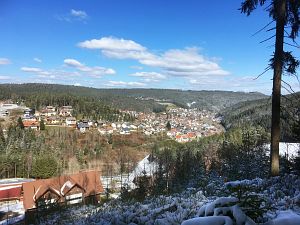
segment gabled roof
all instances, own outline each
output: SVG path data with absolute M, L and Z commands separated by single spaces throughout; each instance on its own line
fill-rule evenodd
M 91 171 L 87 172 L 84 172 L 72 175 L 63 176 L 47 179 L 42 179 L 22 184 L 22 187 L 24 195 L 23 199 L 24 209 L 27 210 L 32 208 L 36 208 L 36 200 L 37 200 L 49 191 L 56 194 L 59 198 L 63 199 L 65 195 L 71 191 L 75 187 L 80 188 L 84 194 L 85 197 L 101 193 L 104 191 L 100 179 L 100 173 L 97 171 Z

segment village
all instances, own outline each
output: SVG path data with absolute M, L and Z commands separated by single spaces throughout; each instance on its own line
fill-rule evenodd
M 39 130 L 42 122 L 46 126 L 56 126 L 67 127 L 76 129 L 82 133 L 88 132 L 90 130 L 98 130 L 100 135 L 110 135 L 115 134 L 124 135 L 128 135 L 132 133 L 139 132 L 147 136 L 152 135 L 159 135 L 164 133 L 170 138 L 178 142 L 183 143 L 199 139 L 199 138 L 216 134 L 223 132 L 223 128 L 220 123 L 221 119 L 215 116 L 217 114 L 204 110 L 176 108 L 172 108 L 165 112 L 159 113 L 149 112 L 123 111 L 121 112 L 129 114 L 136 119 L 132 122 L 118 121 L 119 122 L 97 121 L 89 119 L 79 119 L 73 116 L 73 107 L 68 105 L 60 107 L 46 106 L 39 111 L 15 104 L 9 103 L 2 103 L 0 106 L 0 118 L 4 119 L 10 117 L 10 113 L 14 110 L 19 110 L 21 119 L 25 129 L 30 129 Z
M 186 142 L 194 140 L 198 138 L 219 133 L 223 130 L 220 124 L 220 118 L 216 118 L 216 115 L 206 110 L 201 111 L 194 109 L 173 108 L 163 113 L 147 113 L 132 111 L 124 111 L 124 113 L 130 114 L 135 118 L 135 122 L 124 122 L 92 121 L 94 120 L 84 119 L 78 120 L 76 117 L 72 116 L 73 110 L 73 106 L 64 106 L 57 108 L 53 106 L 47 106 L 39 111 L 22 106 L 22 107 L 15 104 L 2 104 L 0 107 L 1 117 L 9 117 L 10 113 L 9 112 L 16 109 L 23 110 L 22 121 L 25 128 L 39 130 L 41 121 L 48 126 L 59 126 L 70 127 L 78 130 L 83 133 L 93 129 L 97 129 L 101 135 L 117 134 L 126 135 L 136 132 L 141 132 L 146 135 L 156 135 L 165 132 L 167 136 L 179 142 Z M 169 122 L 170 127 L 166 127 Z

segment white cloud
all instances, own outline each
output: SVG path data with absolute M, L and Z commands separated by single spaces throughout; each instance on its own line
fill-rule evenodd
M 235 76 L 227 77 L 221 77 L 212 76 L 214 77 L 208 76 L 206 77 L 202 77 L 195 79 L 190 79 L 189 82 L 190 86 L 191 84 L 191 89 L 204 90 L 221 90 L 242 91 L 248 92 L 253 91 L 258 91 L 263 93 L 270 94 L 271 87 L 271 83 L 270 81 L 260 80 L 255 80 L 253 76 L 247 76 L 239 77 Z
M 40 78 L 44 78 L 59 79 L 66 79 L 68 80 L 73 78 L 74 77 L 79 77 L 80 75 L 80 73 L 76 72 L 72 72 L 61 70 L 44 70 L 40 68 L 34 67 L 22 67 L 21 70 L 22 71 L 24 72 L 33 74 Z
M 86 12 L 81 10 L 77 10 L 71 9 L 71 10 L 70 14 L 75 17 L 82 19 L 86 19 L 87 17 L 87 13 Z
M 11 61 L 9 59 L 5 58 L 0 58 L 0 65 L 4 65 L 11 64 Z
M 80 85 L 84 77 L 90 76 L 96 78 L 100 78 L 104 75 L 108 75 L 117 73 L 113 69 L 95 66 L 96 67 L 89 67 L 82 63 L 74 59 L 64 59 L 64 66 L 62 67 L 51 69 L 43 69 L 39 67 L 22 67 L 19 69 L 25 73 L 32 74 L 31 81 L 36 80 L 42 80 L 45 82 L 51 81 L 51 83 L 62 83 L 69 84 Z
M 8 80 L 12 78 L 8 76 L 6 76 L 0 75 L 0 80 Z
M 212 75 L 224 76 L 230 73 L 220 67 L 214 58 L 210 59 L 201 55 L 198 48 L 172 49 L 160 54 L 153 54 L 145 47 L 131 40 L 120 39 L 112 37 L 103 37 L 100 39 L 94 39 L 85 41 L 78 44 L 79 47 L 90 49 L 98 49 L 107 57 L 119 59 L 135 59 L 144 65 L 162 69 L 164 74 L 167 74 L 172 76 L 189 77 L 194 77 Z
M 62 21 L 70 22 L 77 21 L 86 22 L 87 18 L 88 20 L 88 15 L 85 11 L 81 10 L 79 10 L 71 9 L 69 13 L 62 15 L 56 15 L 54 16 L 57 20 Z
M 129 75 L 131 76 L 138 77 L 143 79 L 146 82 L 157 82 L 161 80 L 166 79 L 166 76 L 162 74 L 155 72 L 137 72 Z
M 112 87 L 145 87 L 146 85 L 145 83 L 137 82 L 132 82 L 116 81 L 107 81 L 109 82 L 105 84 L 105 86 Z
M 35 62 L 42 63 L 42 60 L 39 58 L 36 57 L 33 59 Z
M 89 67 L 85 65 L 74 59 L 65 59 L 64 62 L 65 65 L 69 67 L 72 67 L 88 75 L 90 75 L 96 77 L 100 77 L 104 75 L 111 75 L 116 73 L 113 69 L 109 68 L 106 68 L 97 66 L 93 67 Z
M 74 86 L 81 86 L 81 84 L 79 83 L 74 83 Z
M 196 48 L 187 48 L 182 50 L 176 49 L 169 50 L 160 56 L 154 57 L 156 58 L 142 59 L 140 62 L 146 65 L 156 67 L 162 68 L 167 74 L 174 76 L 182 76 L 187 77 L 213 75 L 227 75 L 230 73 L 220 68 L 218 64 L 210 60 L 199 54 L 199 50 Z
M 85 66 L 78 61 L 74 59 L 65 59 L 64 62 L 65 66 L 66 65 L 71 67 L 80 68 Z
M 32 73 L 40 76 L 43 77 L 51 76 L 51 72 L 40 69 L 42 68 L 30 67 L 23 67 L 22 66 L 21 71 L 28 73 Z
M 98 49 L 103 50 L 120 52 L 131 51 L 146 51 L 146 48 L 135 42 L 131 40 L 120 39 L 112 37 L 104 37 L 100 39 L 94 39 L 81 42 L 77 45 L 83 48 L 94 49 Z
M 131 69 L 142 70 L 144 68 L 141 66 L 130 66 Z

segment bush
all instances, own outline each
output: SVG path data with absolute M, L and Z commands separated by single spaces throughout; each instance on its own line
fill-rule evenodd
M 247 180 L 230 182 L 226 184 L 227 191 L 229 191 L 230 195 L 236 197 L 238 200 L 238 204 L 239 206 L 246 215 L 252 219 L 257 222 L 266 222 L 264 221 L 263 220 L 263 216 L 267 211 L 271 209 L 271 206 L 267 198 L 260 194 L 257 194 L 261 191 L 259 191 L 260 187 L 261 179 L 255 179 L 251 181 Z
M 257 177 L 266 177 L 268 174 L 269 162 L 269 158 L 267 155 L 267 149 L 265 145 L 267 139 L 264 131 L 258 128 L 249 127 L 242 130 L 234 131 L 238 134 L 233 136 L 242 136 L 236 140 L 230 137 L 225 138 L 223 145 L 218 151 L 219 161 L 220 173 L 229 180 L 244 179 L 253 179 Z

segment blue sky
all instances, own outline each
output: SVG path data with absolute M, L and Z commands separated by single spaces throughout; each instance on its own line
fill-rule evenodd
M 231 1 L 167 0 L 162 1 L 156 0 L 104 0 L 74 1 L 70 0 L 52 1 L 29 0 L 25 1 L 11 0 L 0 0 L 0 83 L 7 83 L 44 82 L 88 86 L 99 88 L 166 88 L 206 90 L 259 91 L 267 94 L 271 94 L 272 84 L 272 72 L 266 73 L 257 80 L 253 79 L 264 70 L 273 51 L 272 46 L 274 39 L 260 45 L 258 43 L 273 34 L 264 32 L 251 36 L 258 30 L 267 24 L 269 20 L 267 13 L 259 9 L 249 17 L 239 12 L 241 1 L 235 0 Z M 298 81 L 294 78 L 284 77 L 286 81 L 290 83 L 295 91 L 300 90 Z

